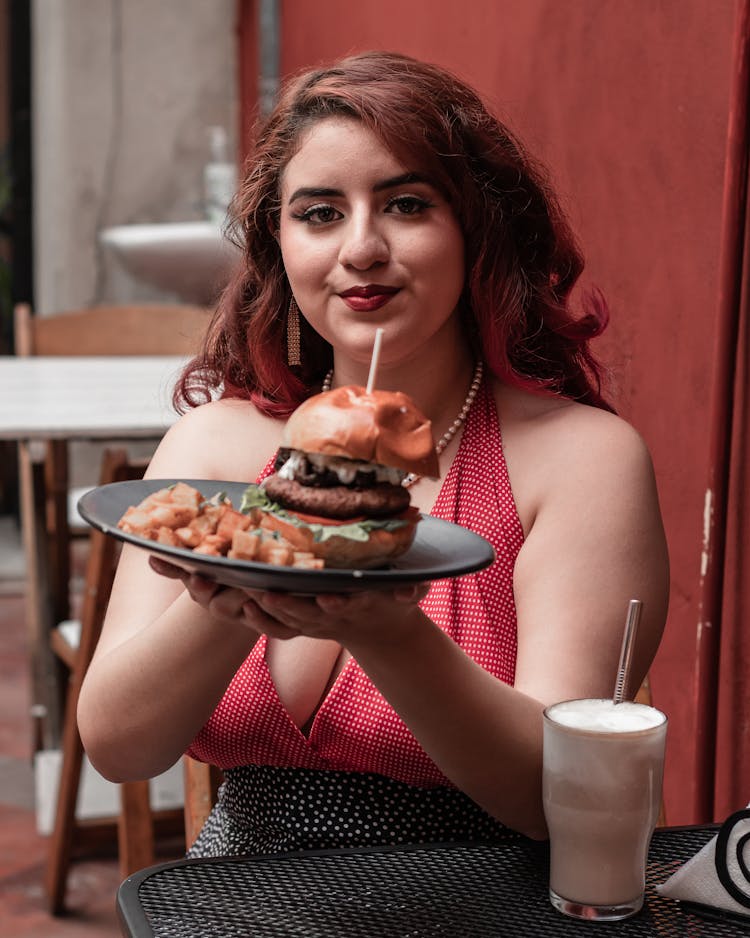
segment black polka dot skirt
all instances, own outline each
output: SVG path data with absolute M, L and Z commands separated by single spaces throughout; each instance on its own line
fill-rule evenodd
M 450 788 L 420 788 L 376 774 L 262 766 L 248 766 L 226 770 L 217 802 L 192 848 L 188 852 L 188 857 L 226 856 L 375 845 L 505 839 L 516 835 L 495 820 L 460 791 Z

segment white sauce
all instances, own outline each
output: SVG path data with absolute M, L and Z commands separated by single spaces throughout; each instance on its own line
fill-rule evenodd
M 400 469 L 362 461 L 357 461 L 334 455 L 312 453 L 304 454 L 299 451 L 292 450 L 289 457 L 277 472 L 280 478 L 293 480 L 296 472 L 304 469 L 305 458 L 315 468 L 319 470 L 328 470 L 336 474 L 341 484 L 345 485 L 353 483 L 356 474 L 359 470 L 371 472 L 374 470 L 377 481 L 396 485 L 400 484 L 406 473 Z

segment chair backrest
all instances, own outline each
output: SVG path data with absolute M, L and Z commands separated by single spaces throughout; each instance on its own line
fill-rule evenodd
M 212 310 L 202 307 L 176 304 L 104 305 L 34 317 L 28 304 L 18 304 L 14 311 L 15 352 L 20 356 L 41 355 L 46 356 L 69 355 L 95 356 L 118 355 L 189 355 L 195 352 L 210 320 Z
M 81 621 L 81 637 L 78 648 L 78 663 L 82 677 L 89 665 L 98 640 L 112 587 L 121 544 L 116 539 L 93 528 L 90 532 L 90 549 L 87 561 L 86 582 L 82 598 Z M 99 485 L 106 485 L 112 483 L 138 480 L 142 478 L 147 466 L 147 460 L 132 460 L 124 448 L 108 447 L 103 451 Z
M 210 321 L 211 312 L 208 308 L 177 304 L 105 305 L 34 317 L 28 304 L 20 303 L 14 309 L 15 349 L 18 356 L 149 356 L 154 355 L 187 357 L 196 351 Z M 31 452 L 32 462 L 45 461 L 44 509 L 48 533 L 47 548 L 52 589 L 53 614 L 57 620 L 69 618 L 70 542 L 77 524 L 68 507 L 69 473 L 68 441 L 63 439 L 48 440 L 42 457 L 38 447 Z

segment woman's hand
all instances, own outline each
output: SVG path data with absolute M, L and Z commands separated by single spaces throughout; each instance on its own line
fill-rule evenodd
M 322 639 L 333 639 L 344 645 L 356 635 L 358 641 L 367 640 L 370 634 L 379 641 L 398 640 L 399 632 L 429 590 L 429 584 L 403 585 L 390 590 L 366 590 L 343 594 L 323 594 L 311 596 L 224 586 L 153 556 L 149 558 L 150 567 L 160 575 L 181 581 L 192 599 L 206 610 L 212 618 L 240 622 L 260 634 L 283 640 L 300 635 Z
M 361 591 L 343 594 L 322 594 L 314 596 L 305 596 L 276 592 L 249 591 L 243 609 L 246 623 L 258 632 L 276 638 L 285 639 L 300 635 L 322 639 L 334 640 L 346 648 L 353 642 L 397 642 L 412 617 L 418 613 L 418 604 L 428 591 L 428 584 L 417 584 L 386 590 Z
M 157 573 L 170 579 L 180 580 L 193 601 L 205 609 L 212 619 L 247 624 L 243 611 L 243 605 L 247 602 L 248 596 L 247 592 L 238 588 L 223 586 L 210 579 L 184 569 L 152 555 L 149 559 L 149 566 Z

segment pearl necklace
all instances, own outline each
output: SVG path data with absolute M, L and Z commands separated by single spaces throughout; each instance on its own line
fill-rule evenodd
M 441 437 L 436 444 L 435 451 L 438 456 L 442 454 L 458 431 L 464 424 L 479 389 L 483 375 L 483 363 L 480 359 L 476 364 L 471 384 L 469 390 L 459 413 L 448 429 Z M 324 378 L 321 389 L 323 393 L 331 390 L 334 371 L 331 369 Z M 419 480 L 420 476 L 410 472 L 402 481 L 402 485 L 409 487 Z

